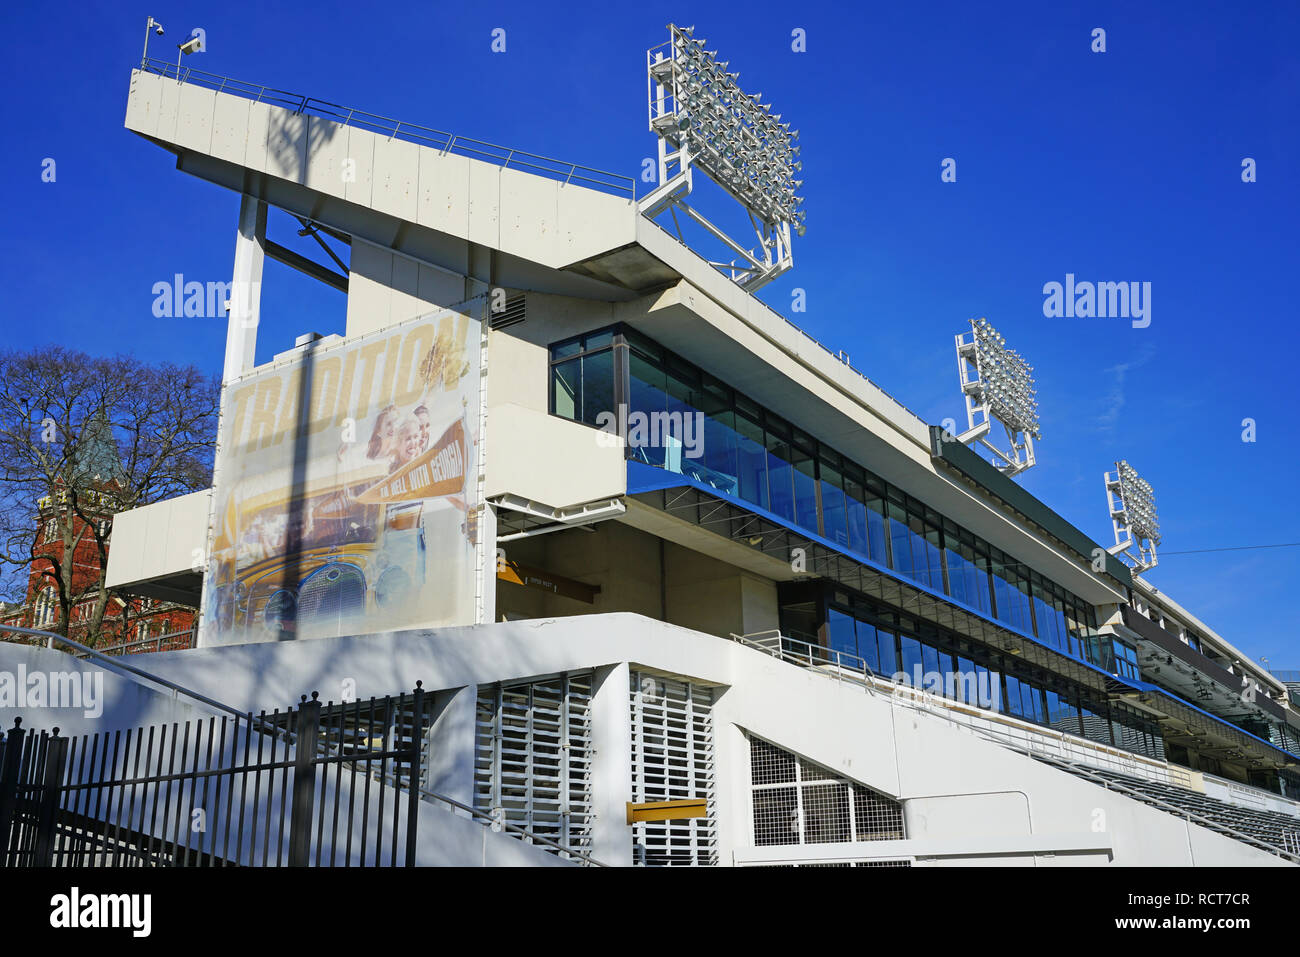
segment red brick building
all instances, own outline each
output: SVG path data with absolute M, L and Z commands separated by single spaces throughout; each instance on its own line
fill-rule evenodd
M 161 650 L 192 646 L 196 609 L 151 598 L 109 595 L 97 629 L 95 625 L 107 548 L 111 546 L 111 530 L 121 469 L 107 419 L 89 422 L 74 456 L 73 468 L 82 517 L 71 506 L 65 489 L 37 501 L 36 542 L 23 603 L 0 605 L 0 624 L 59 632 L 62 616 L 57 577 L 53 572 L 52 563 L 62 564 L 67 546 L 64 530 L 70 530 L 73 553 L 68 588 L 70 607 L 68 637 L 101 649 L 118 648 L 127 652 Z M 96 532 L 107 541 L 103 556 L 96 538 Z

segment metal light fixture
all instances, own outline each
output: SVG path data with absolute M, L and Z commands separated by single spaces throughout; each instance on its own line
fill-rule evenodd
M 1158 561 L 1156 549 L 1161 540 L 1153 490 L 1125 460 L 1115 462 L 1115 471 L 1104 475 L 1108 504 L 1117 545 L 1107 550 L 1113 555 L 1121 555 L 1129 560 L 1139 574 L 1155 566 Z
M 955 438 L 961 444 L 976 442 L 993 454 L 995 465 L 1006 474 L 1015 475 L 1035 465 L 1034 440 L 1041 437 L 1033 369 L 1018 353 L 1006 347 L 1005 340 L 985 318 L 969 320 L 972 331 L 955 336 L 961 387 L 965 401 L 969 429 Z M 1002 425 L 1006 434 L 1006 445 L 999 447 L 990 438 L 994 420 Z
M 736 84 L 740 74 L 728 71 L 729 62 L 717 60 L 717 52 L 704 49 L 704 41 L 694 37 L 694 27 L 682 28 L 669 24 L 670 39 L 647 52 L 649 127 L 659 138 L 659 186 L 640 202 L 640 211 L 651 219 L 668 209 L 680 209 L 740 257 L 725 263 L 711 263 L 745 288 L 754 291 L 792 267 L 790 232 L 804 235 L 806 214 L 797 208 L 804 200 L 796 194 L 803 182 L 793 177 L 802 167 L 794 141 L 799 135 L 763 102 L 761 92 L 749 96 Z M 692 171 L 698 168 L 739 202 L 749 214 L 758 243 L 747 250 L 685 202 L 692 189 Z
M 179 84 L 181 79 L 180 67 L 182 55 L 189 55 L 197 51 L 202 49 L 201 45 L 202 41 L 199 36 L 194 36 L 184 42 L 177 45 L 178 52 L 176 70 L 176 77 Z

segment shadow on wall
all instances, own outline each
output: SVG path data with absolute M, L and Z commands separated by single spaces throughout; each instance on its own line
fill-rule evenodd
M 284 178 L 293 182 L 304 183 L 308 160 L 346 129 L 341 125 L 304 114 L 294 113 L 282 108 L 274 108 L 270 113 L 267 148 L 269 157 L 277 168 L 284 171 Z

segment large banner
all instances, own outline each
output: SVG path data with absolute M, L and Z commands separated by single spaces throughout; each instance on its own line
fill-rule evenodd
M 480 414 L 480 334 L 478 322 L 459 311 L 443 311 L 315 351 L 227 384 L 221 438 L 216 464 L 211 545 L 203 592 L 200 644 L 207 645 L 355 634 L 475 621 L 477 518 L 476 455 Z

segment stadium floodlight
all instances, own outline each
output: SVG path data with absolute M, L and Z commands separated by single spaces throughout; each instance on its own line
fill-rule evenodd
M 1041 438 L 1032 367 L 1016 352 L 1006 347 L 1005 340 L 985 318 L 969 320 L 972 331 L 955 336 L 960 382 L 967 410 L 968 430 L 954 439 L 963 444 L 977 442 L 993 454 L 995 465 L 1008 475 L 1015 475 L 1035 465 L 1034 440 Z M 998 447 L 990 438 L 993 421 L 1000 422 L 1006 433 L 1006 447 Z
M 1140 574 L 1158 563 L 1156 547 L 1161 540 L 1153 490 L 1125 460 L 1115 462 L 1115 471 L 1104 475 L 1108 504 L 1117 544 L 1108 550 L 1110 554 L 1125 556 Z
M 737 85 L 738 75 L 689 28 L 669 24 L 670 40 L 647 51 L 649 129 L 658 136 L 658 186 L 638 204 L 642 213 L 652 219 L 666 210 L 681 210 L 740 258 L 712 264 L 748 290 L 755 290 L 793 267 L 790 232 L 803 236 L 806 215 L 798 192 L 804 181 L 794 178 L 802 169 L 797 132 L 757 94 L 748 95 Z M 685 199 L 692 191 L 692 171 L 699 169 L 738 201 L 748 212 L 758 244 L 747 250 L 690 206 Z

